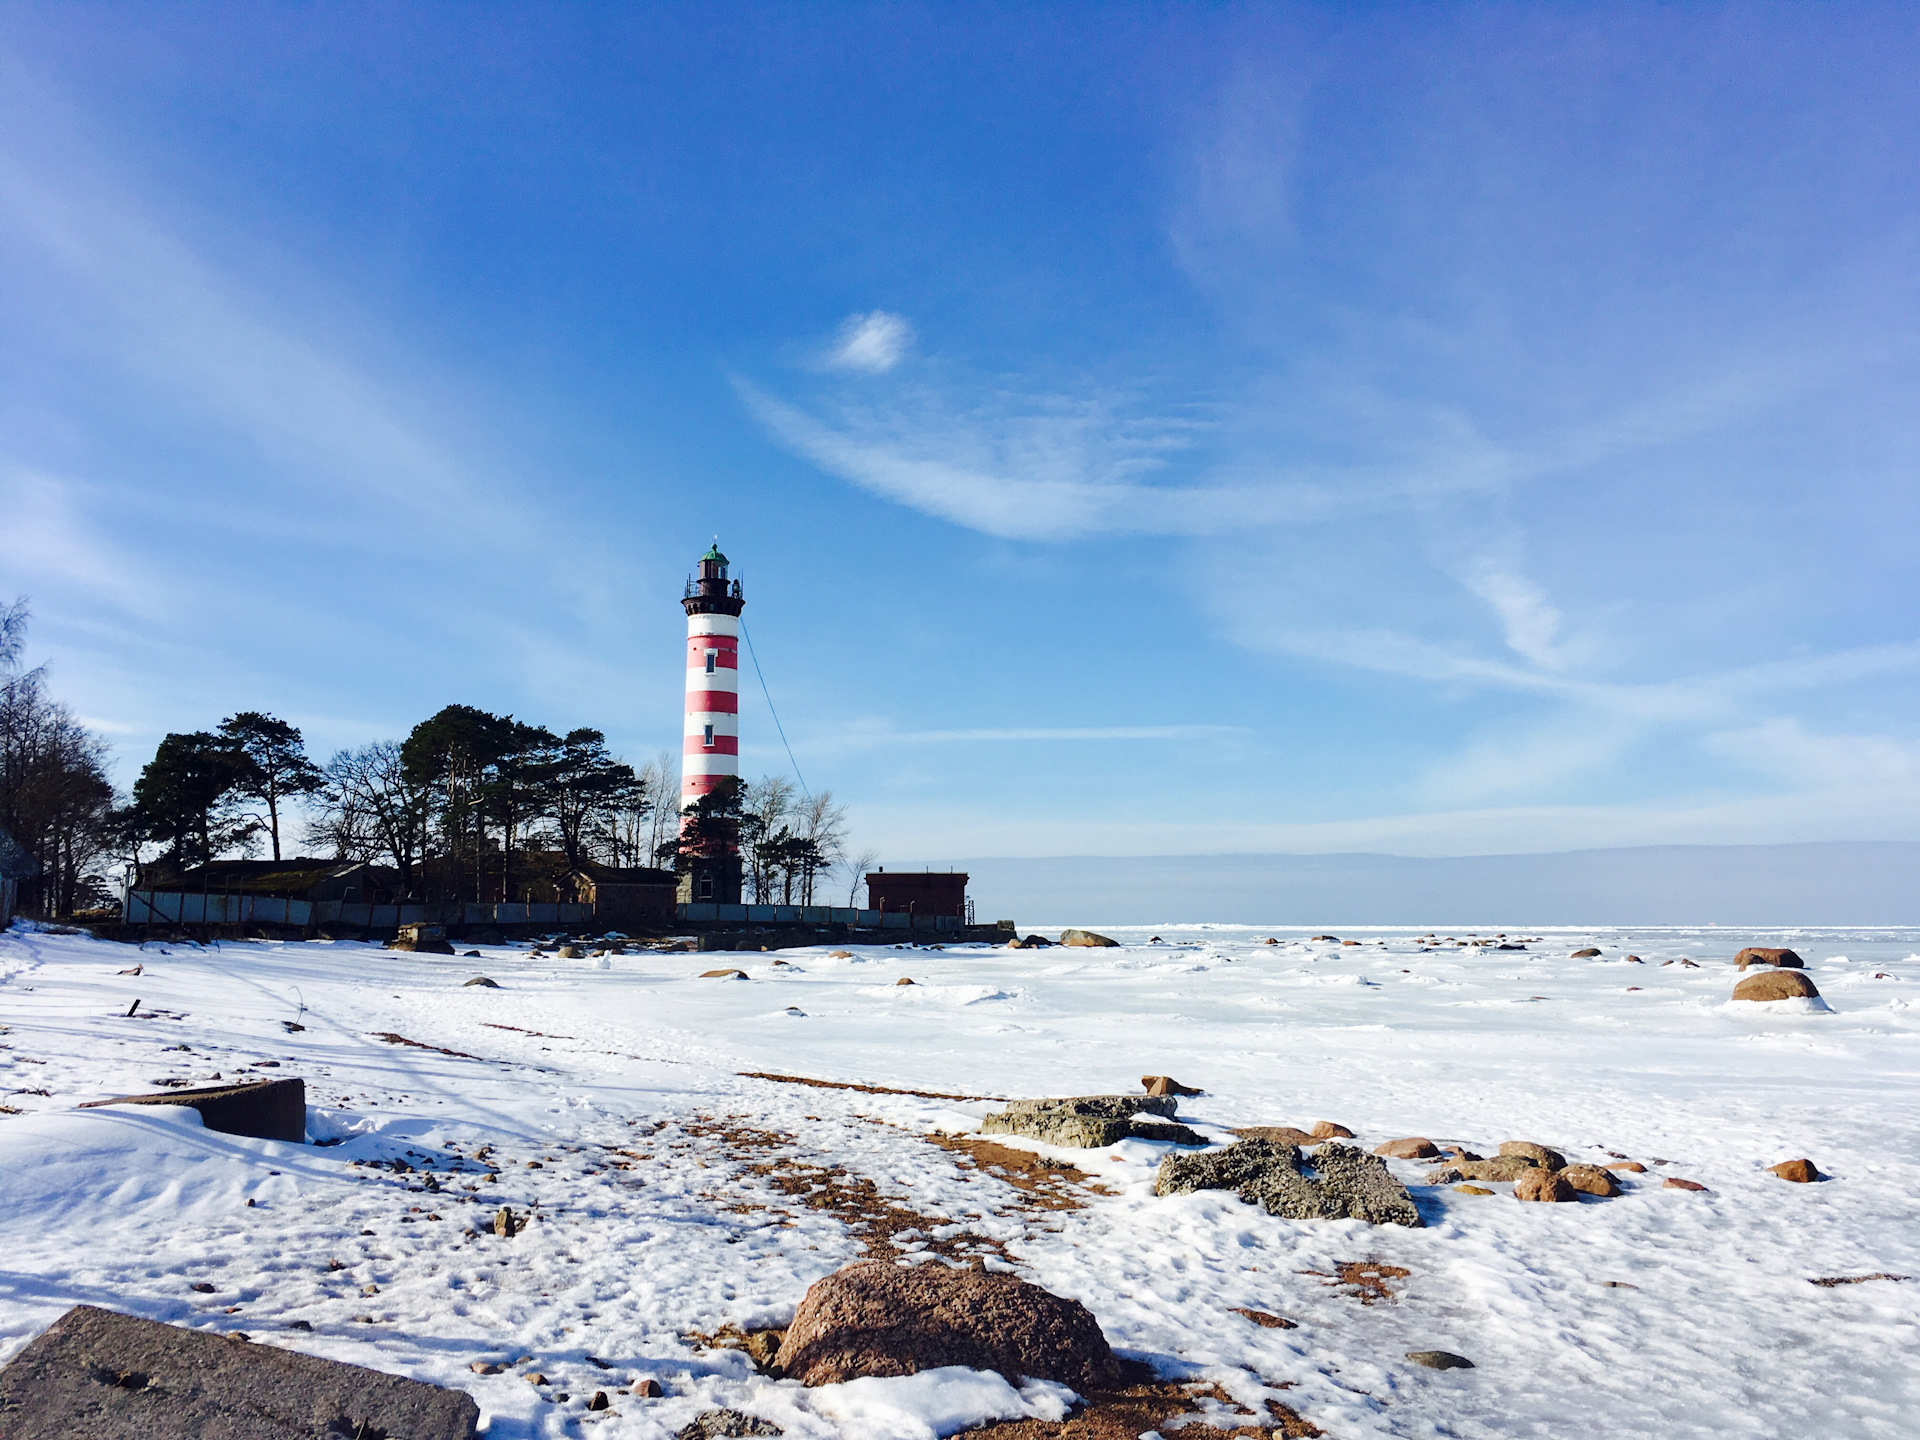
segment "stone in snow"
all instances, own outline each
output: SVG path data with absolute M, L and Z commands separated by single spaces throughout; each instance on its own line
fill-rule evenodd
M 1781 968 L 1804 969 L 1804 961 L 1794 950 L 1784 948 L 1749 947 L 1739 952 L 1734 962 L 1737 968 L 1744 971 L 1751 965 L 1767 965 Z
M 1819 992 L 1816 986 L 1802 971 L 1787 969 L 1770 969 L 1750 975 L 1737 983 L 1732 993 L 1732 999 L 1736 1001 L 1769 1002 L 1794 998 L 1818 998 Z
M 953 1365 L 997 1371 L 1011 1381 L 1027 1378 L 1053 1380 L 1083 1392 L 1117 1383 L 1121 1367 L 1090 1311 L 1080 1304 L 1006 1273 L 955 1269 L 936 1262 L 906 1268 L 887 1261 L 859 1261 L 815 1283 L 802 1299 L 775 1358 L 780 1370 L 810 1387 L 870 1376 L 901 1376 Z
M 1430 1368 L 1442 1370 L 1475 1368 L 1473 1362 L 1464 1357 L 1448 1352 L 1435 1350 L 1407 1352 L 1405 1357 L 1414 1363 Z
M 1562 1153 L 1532 1141 L 1508 1141 L 1501 1144 L 1498 1152 L 1501 1157 L 1518 1157 L 1528 1159 L 1536 1165 L 1549 1170 L 1558 1170 L 1565 1167 L 1566 1161 Z
M 1067 946 L 1092 947 L 1118 947 L 1118 942 L 1095 932 L 1079 929 L 1068 929 L 1062 932 L 1060 944 Z
M 1575 1201 L 1575 1190 L 1559 1173 L 1535 1167 L 1523 1174 L 1515 1181 L 1513 1195 L 1517 1200 L 1548 1203 L 1564 1203 Z
M 1824 1178 L 1810 1159 L 1800 1158 L 1781 1162 L 1767 1168 L 1771 1173 L 1784 1180 L 1796 1183 L 1811 1183 Z
M 1386 1142 L 1376 1147 L 1373 1153 L 1380 1156 L 1403 1159 L 1420 1159 L 1437 1158 L 1440 1153 L 1437 1147 L 1429 1140 L 1423 1137 L 1410 1137 Z

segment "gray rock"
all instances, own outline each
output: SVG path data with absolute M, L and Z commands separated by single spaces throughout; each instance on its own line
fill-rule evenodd
M 1114 1118 L 1126 1118 L 1138 1114 L 1148 1114 L 1170 1119 L 1177 1117 L 1178 1097 L 1119 1094 L 1103 1094 L 1072 1097 L 1029 1099 L 1009 1101 L 1003 1114 L 1011 1116 L 1063 1110 L 1076 1114 Z
M 1187 1146 L 1204 1146 L 1210 1143 L 1205 1136 L 1185 1125 L 1156 1119 L 1142 1119 L 1137 1117 L 1130 1121 L 1126 1138 L 1138 1139 Z
M 1287 1219 L 1359 1219 L 1373 1224 L 1392 1223 L 1418 1227 L 1423 1223 L 1408 1193 L 1390 1173 L 1384 1162 L 1355 1148 L 1334 1143 L 1324 1145 L 1310 1157 L 1314 1175 L 1306 1174 L 1306 1161 L 1295 1145 L 1262 1140 L 1248 1140 L 1198 1155 L 1166 1157 L 1156 1179 L 1156 1193 L 1164 1195 L 1206 1189 L 1233 1189 L 1243 1201 L 1259 1204 L 1271 1214 Z
M 784 1433 L 781 1428 L 769 1421 L 729 1409 L 715 1409 L 703 1412 L 678 1432 L 676 1440 L 737 1440 L 741 1437 L 756 1436 L 778 1436 Z
M 1474 1364 L 1466 1358 L 1449 1352 L 1435 1350 L 1407 1352 L 1406 1358 L 1414 1363 L 1427 1367 L 1441 1370 L 1475 1368 Z
M 473 1440 L 480 1412 L 470 1396 L 400 1376 L 80 1305 L 67 1312 L 0 1371 L 0 1432 L 9 1440 L 197 1440 L 330 1440 L 334 1437 L 386 1435 L 414 1440 Z
M 1081 929 L 1068 929 L 1063 931 L 1060 943 L 1065 946 L 1090 947 L 1118 947 L 1118 942 L 1097 933 Z
M 1255 1139 L 1194 1155 L 1169 1155 L 1161 1162 L 1156 1179 L 1156 1194 L 1163 1196 L 1212 1189 L 1240 1190 L 1278 1169 L 1297 1174 L 1301 1171 L 1301 1153 L 1295 1145 Z
M 462 983 L 464 987 L 500 988 L 497 982 L 487 976 L 479 976 Z
M 1344 1200 L 1347 1217 L 1373 1224 L 1398 1224 L 1419 1228 L 1423 1222 L 1407 1190 L 1395 1179 L 1383 1161 L 1354 1147 L 1329 1142 L 1312 1153 L 1311 1160 L 1323 1188 Z
M 982 1134 L 1020 1134 L 1065 1147 L 1094 1148 L 1114 1144 L 1131 1137 L 1185 1144 L 1206 1144 L 1205 1138 L 1184 1126 L 1169 1123 L 1177 1112 L 1177 1098 L 1115 1094 L 1011 1101 L 1003 1112 L 986 1117 L 982 1124 Z

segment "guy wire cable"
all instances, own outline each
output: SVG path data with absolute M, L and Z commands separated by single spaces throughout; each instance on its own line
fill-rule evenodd
M 793 769 L 804 794 L 810 802 L 811 796 L 786 737 L 761 669 L 743 615 L 740 620 L 742 636 L 746 639 L 750 654 L 765 697 Z

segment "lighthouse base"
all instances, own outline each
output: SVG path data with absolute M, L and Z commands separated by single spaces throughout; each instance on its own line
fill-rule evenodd
M 677 899 L 680 905 L 698 904 L 739 905 L 742 897 L 742 866 L 738 855 L 696 859 L 688 861 L 688 868 L 679 873 Z

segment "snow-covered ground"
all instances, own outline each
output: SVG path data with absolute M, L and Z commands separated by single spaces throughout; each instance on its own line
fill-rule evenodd
M 1343 932 L 1358 948 L 1236 926 L 1114 930 L 1124 949 L 638 954 L 568 961 L 490 947 L 481 959 L 407 955 L 353 943 L 122 946 L 17 927 L 0 939 L 0 1130 L 0 1360 L 75 1302 L 100 1304 L 462 1387 L 477 1397 L 489 1436 L 664 1436 L 715 1403 L 756 1412 L 799 1436 L 927 1436 L 995 1414 L 1058 1415 L 1057 1390 L 958 1372 L 805 1391 L 698 1337 L 785 1323 L 809 1283 L 863 1253 L 862 1238 L 779 1183 L 833 1168 L 938 1221 L 895 1242 L 984 1255 L 1089 1306 L 1118 1350 L 1253 1403 L 1271 1394 L 1340 1440 L 1369 1436 L 1908 1436 L 1920 1432 L 1920 1280 L 1814 1286 L 1812 1278 L 1920 1272 L 1920 932 L 1538 931 L 1525 952 L 1429 948 L 1414 931 Z M 1277 1221 L 1221 1192 L 1155 1199 L 1156 1144 L 1054 1153 L 1094 1176 L 1082 1207 L 1044 1209 L 925 1135 L 968 1130 L 993 1104 L 798 1086 L 742 1076 L 756 1070 L 952 1095 L 1027 1096 L 1133 1089 L 1151 1072 L 1206 1088 L 1181 1114 L 1200 1129 L 1337 1120 L 1371 1144 L 1417 1134 L 1490 1153 L 1503 1139 L 1541 1140 L 1585 1161 L 1628 1156 L 1649 1166 L 1618 1198 L 1543 1206 L 1419 1185 L 1427 1165 L 1395 1162 L 1422 1207 L 1426 1229 Z M 191 1111 L 73 1106 L 157 1083 L 293 1074 L 307 1081 L 314 1146 L 246 1140 L 204 1131 Z M 1732 954 L 1744 944 L 1792 945 L 1832 1010 L 1730 1003 Z M 1374 1304 L 1328 1277 L 1350 1260 L 1406 1270 Z M 1793 1186 L 1763 1167 L 1804 1154 L 1832 1179 Z M 1403 1358 L 1426 1348 L 1464 1353 L 1477 1368 L 1436 1373 Z M 501 1204 L 542 1218 L 510 1241 L 488 1227 Z M 1257 1328 L 1235 1306 L 1287 1316 L 1297 1329 Z M 745 968 L 748 981 L 697 978 L 724 964 Z M 1706 1184 L 1701 1194 L 1662 1188 L 1669 1174 Z M 596 1388 L 612 1394 L 613 1413 L 583 1409 Z M 664 1398 L 619 1393 L 651 1376 Z

